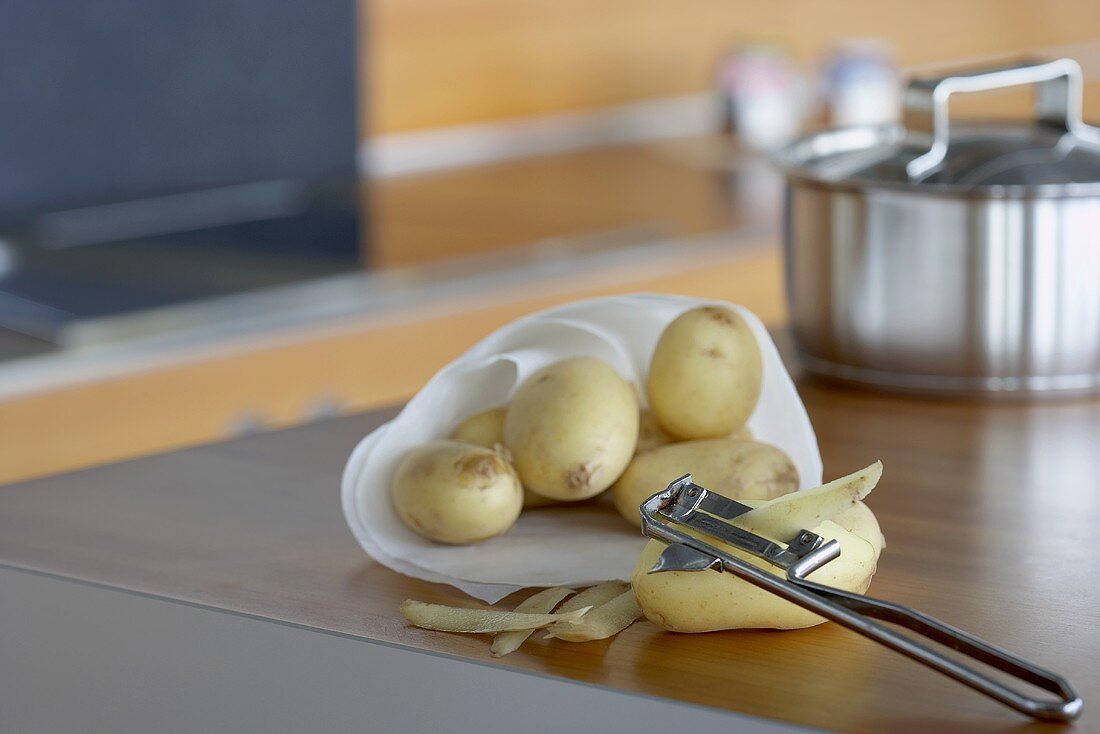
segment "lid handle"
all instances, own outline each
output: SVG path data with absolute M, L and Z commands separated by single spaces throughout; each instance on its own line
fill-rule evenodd
M 1065 58 L 1050 62 L 1026 61 L 1006 65 L 959 72 L 939 77 L 912 79 L 908 85 L 904 100 L 904 121 L 910 141 L 929 150 L 908 163 L 905 169 L 910 180 L 919 180 L 942 164 L 947 152 L 949 141 L 948 99 L 952 94 L 986 91 L 1031 84 L 1038 85 L 1035 101 L 1036 119 L 1041 123 L 1070 133 L 1090 141 L 1100 143 L 1098 129 L 1082 123 L 1081 108 L 1083 91 L 1082 72 L 1076 61 Z

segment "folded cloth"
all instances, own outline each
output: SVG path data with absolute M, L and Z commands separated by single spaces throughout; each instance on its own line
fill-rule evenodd
M 490 604 L 521 588 L 560 585 L 573 586 L 612 579 L 628 579 L 645 541 L 638 530 L 632 530 L 606 503 L 595 502 L 525 511 L 510 532 L 486 542 L 465 546 L 439 544 L 419 536 L 402 524 L 390 501 L 390 482 L 399 461 L 410 449 L 430 441 L 449 437 L 458 424 L 474 413 L 507 404 L 520 384 L 537 369 L 570 357 L 587 356 L 603 360 L 638 387 L 643 400 L 648 363 L 662 330 L 682 312 L 702 305 L 720 305 L 736 310 L 750 326 L 759 344 L 763 362 L 763 391 L 748 424 L 755 438 L 783 449 L 797 466 L 802 488 L 821 484 L 822 466 L 816 439 L 804 407 L 770 337 L 760 320 L 745 308 L 728 303 L 657 294 L 637 294 L 580 301 L 534 313 L 498 329 L 440 371 L 411 399 L 399 415 L 365 437 L 350 455 L 342 479 L 342 502 L 346 520 L 357 541 L 373 559 L 397 572 L 420 579 L 448 584 Z

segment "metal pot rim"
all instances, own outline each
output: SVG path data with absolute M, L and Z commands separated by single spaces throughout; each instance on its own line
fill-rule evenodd
M 815 152 L 822 141 L 831 141 L 830 152 L 853 152 L 898 142 L 904 138 L 905 128 L 896 124 L 826 129 L 802 138 L 787 147 L 778 154 L 775 162 L 784 170 L 789 184 L 795 184 L 832 191 L 859 193 L 894 192 L 922 196 L 968 200 L 985 199 L 1009 199 L 1016 200 L 1100 197 L 1100 181 L 1019 185 L 986 184 L 980 185 L 966 185 L 943 183 L 835 178 L 824 176 L 810 170 L 807 165 L 821 157 Z M 969 123 L 970 129 L 998 129 L 1006 123 L 1002 120 L 982 120 Z
M 832 180 L 797 169 L 784 166 L 788 183 L 837 192 L 868 194 L 883 192 L 901 193 L 916 196 L 963 200 L 995 200 L 1000 199 L 1023 200 L 1058 199 L 1100 197 L 1100 182 L 1088 183 L 1029 185 L 994 185 L 969 187 L 947 184 L 912 184 L 901 182 L 875 182 L 852 180 Z
M 1100 129 L 1082 121 L 1083 76 L 1078 62 L 1065 58 L 1051 61 L 1028 60 L 910 80 L 905 92 L 900 124 L 846 128 L 821 132 L 796 142 L 782 153 L 791 180 L 830 190 L 846 190 L 858 192 L 895 191 L 953 199 L 1061 199 L 1100 196 Z M 948 102 L 955 94 L 993 91 L 1018 86 L 1036 87 L 1033 115 L 1025 120 L 952 122 Z

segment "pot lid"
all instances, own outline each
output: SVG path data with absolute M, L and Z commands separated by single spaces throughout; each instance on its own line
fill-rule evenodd
M 788 161 L 797 172 L 821 181 L 888 185 L 985 193 L 1076 193 L 1084 187 L 1100 188 L 1100 131 L 1080 120 L 1081 86 L 1080 67 L 1070 59 L 1044 63 L 1026 63 L 911 82 L 906 94 L 904 125 L 828 131 L 798 143 L 788 151 Z M 1035 121 L 963 123 L 951 122 L 948 115 L 947 100 L 952 93 L 981 91 L 1025 84 L 1038 84 Z

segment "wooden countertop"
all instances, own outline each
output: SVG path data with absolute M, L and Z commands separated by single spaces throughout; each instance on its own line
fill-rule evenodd
M 865 732 L 1017 731 L 1046 728 L 833 624 L 795 632 L 746 631 L 676 636 L 641 622 L 612 640 L 579 644 L 533 641 L 508 658 L 492 660 L 485 638 L 409 629 L 396 610 L 406 596 L 437 602 L 472 603 L 455 590 L 402 577 L 370 561 L 353 541 L 339 510 L 339 479 L 344 460 L 355 442 L 392 412 L 383 411 L 7 486 L 0 491 L 0 563 L 383 642 L 813 726 Z M 799 385 L 819 436 L 828 477 L 883 459 L 885 476 L 871 500 L 889 541 L 870 593 L 919 608 L 1068 676 L 1087 705 L 1074 731 L 1100 731 L 1100 586 L 1094 579 L 1100 548 L 1093 540 L 1100 511 L 1100 401 L 981 405 L 889 397 L 803 381 Z

